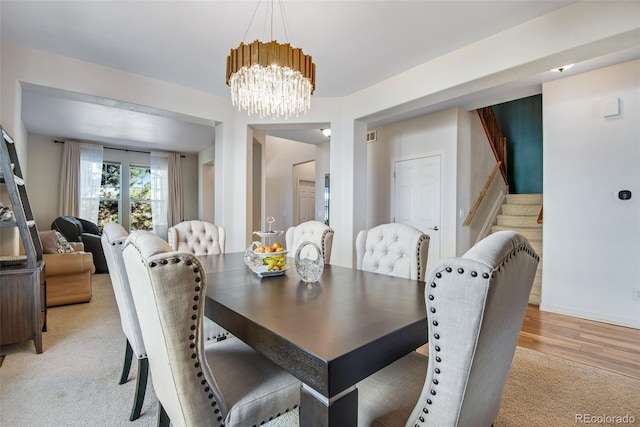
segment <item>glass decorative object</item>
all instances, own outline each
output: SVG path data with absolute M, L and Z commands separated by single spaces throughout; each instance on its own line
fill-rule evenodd
M 245 252 L 244 257 L 244 262 L 251 270 L 255 270 L 262 265 L 262 257 L 255 253 L 254 249 L 261 246 L 261 242 L 255 241 L 250 244 L 250 245 Z
M 324 268 L 324 260 L 321 249 L 314 243 L 310 241 L 306 241 L 299 245 L 296 251 L 294 263 L 297 271 L 303 282 L 317 282 L 321 276 Z M 312 257 L 306 256 L 302 258 L 303 251 L 308 255 L 314 253 L 318 256 Z M 308 246 L 310 249 L 305 250 Z

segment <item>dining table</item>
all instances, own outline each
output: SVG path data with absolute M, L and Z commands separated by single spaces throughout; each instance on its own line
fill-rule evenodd
M 244 263 L 244 252 L 199 256 L 207 278 L 205 315 L 242 341 L 299 379 L 302 383 L 299 412 L 300 426 L 356 426 L 358 414 L 358 382 L 428 342 L 423 282 L 334 265 L 325 265 L 319 281 L 311 283 L 302 281 L 295 268 L 293 258 L 287 258 L 288 270 L 269 277 L 260 277 Z

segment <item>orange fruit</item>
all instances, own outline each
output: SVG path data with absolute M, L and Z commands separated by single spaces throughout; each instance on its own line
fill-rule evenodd
M 283 246 L 278 242 L 276 242 L 272 244 L 272 248 L 275 249 L 281 248 Z

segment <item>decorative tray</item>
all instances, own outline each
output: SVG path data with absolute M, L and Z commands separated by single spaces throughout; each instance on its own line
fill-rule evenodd
M 283 231 L 281 230 L 277 231 L 254 231 L 253 234 L 257 235 L 262 238 L 269 237 L 279 236 L 283 234 Z
M 256 268 L 252 268 L 252 272 L 253 271 L 260 277 L 266 277 L 284 275 L 288 269 L 288 266 L 285 265 L 282 269 L 278 270 L 273 270 L 269 271 L 267 266 L 263 265 Z
M 271 252 L 267 253 L 261 252 L 257 252 L 249 248 L 245 253 L 245 261 L 252 271 L 261 277 L 283 275 L 288 269 L 286 262 L 288 250 L 282 250 L 279 252 Z

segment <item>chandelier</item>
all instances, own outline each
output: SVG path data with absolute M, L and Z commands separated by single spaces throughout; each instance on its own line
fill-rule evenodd
M 266 43 L 256 40 L 250 44 L 240 43 L 237 49 L 232 49 L 227 59 L 226 76 L 226 83 L 230 86 L 233 106 L 237 105 L 239 110 L 246 110 L 249 115 L 258 114 L 261 118 L 265 116 L 271 116 L 275 118 L 282 116 L 286 118 L 307 111 L 310 106 L 310 99 L 315 89 L 315 66 L 310 55 L 305 55 L 301 48 L 294 48 L 288 43 L 283 44 L 273 40 L 272 32 L 272 40 Z M 272 0 L 271 13 L 271 25 L 273 28 L 273 0 Z

